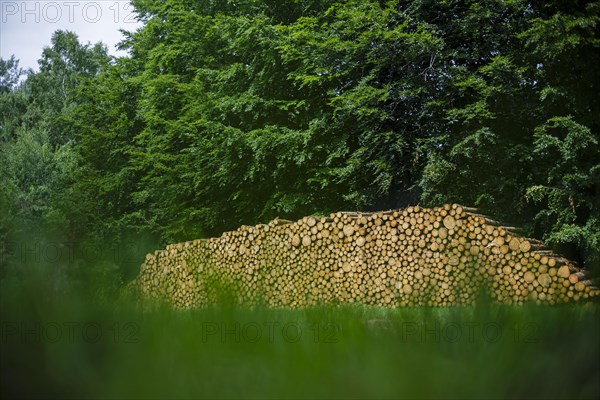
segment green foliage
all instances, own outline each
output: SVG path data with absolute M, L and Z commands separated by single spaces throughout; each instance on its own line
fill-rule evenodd
M 542 5 L 521 1 L 508 2 L 485 2 L 491 7 L 500 7 L 496 22 L 484 28 L 488 33 L 485 51 L 466 64 L 453 66 L 455 54 L 451 58 L 451 80 L 441 104 L 447 105 L 448 132 L 431 152 L 419 184 L 423 191 L 423 199 L 429 204 L 452 201 L 478 205 L 489 213 L 528 227 L 530 234 L 541 236 L 561 250 L 597 269 L 599 251 L 597 234 L 599 189 L 597 171 L 599 161 L 598 144 L 599 132 L 598 73 L 592 66 L 599 62 L 597 25 L 600 17 L 598 2 L 546 3 Z M 456 25 L 467 22 L 474 6 L 465 14 L 457 14 Z
M 23 72 L 18 66 L 19 61 L 12 55 L 10 59 L 6 60 L 0 58 L 0 94 L 4 94 L 12 91 L 16 87 Z
M 84 107 L 74 110 L 86 160 L 91 160 L 89 188 L 101 206 L 95 215 L 117 230 L 127 227 L 146 229 L 168 241 L 214 234 L 241 224 L 347 208 L 377 208 L 398 207 L 417 202 L 419 198 L 429 204 L 454 201 L 477 205 L 502 218 L 528 224 L 532 234 L 558 232 L 565 223 L 584 227 L 596 211 L 587 197 L 597 197 L 589 185 L 573 187 L 570 196 L 577 199 L 578 219 L 566 221 L 555 206 L 528 200 L 528 189 L 537 185 L 552 185 L 578 171 L 588 176 L 597 154 L 590 154 L 591 165 L 579 165 L 585 158 L 567 158 L 561 149 L 562 166 L 550 167 L 537 132 L 549 121 L 570 120 L 597 136 L 596 76 L 589 66 L 598 43 L 595 31 L 598 7 L 591 4 L 531 4 L 524 1 L 471 3 L 410 1 L 397 4 L 371 1 L 289 2 L 276 7 L 265 1 L 201 2 L 191 10 L 174 1 L 164 4 L 148 1 L 135 3 L 147 24 L 125 42 L 133 57 L 120 60 L 102 77 L 86 86 Z M 580 238 L 576 243 L 587 254 L 594 246 Z M 106 154 L 112 162 L 106 163 L 96 154 Z
M 527 199 L 545 206 L 536 216 L 536 220 L 544 229 L 548 241 L 553 245 L 574 243 L 583 250 L 589 264 L 598 265 L 600 244 L 600 211 L 598 198 L 600 163 L 600 148 L 598 144 L 598 137 L 593 135 L 590 129 L 574 121 L 572 117 L 554 117 L 536 129 L 534 137 L 534 151 L 535 159 L 546 172 L 546 183 L 528 187 L 526 194 Z
M 74 105 L 74 96 L 77 88 L 84 80 L 94 78 L 101 67 L 109 65 L 105 47 L 100 44 L 93 46 L 80 44 L 76 35 L 70 32 L 56 31 L 52 37 L 52 46 L 44 49 L 38 74 L 30 71 L 22 82 L 18 82 L 21 73 L 14 58 L 7 61 L 0 60 L 3 86 L 0 93 L 0 159 L 2 166 L 0 178 L 0 203 L 3 207 L 0 222 L 0 264 L 3 276 L 9 267 L 19 268 L 22 259 L 18 247 L 20 243 L 26 243 L 38 258 L 44 257 L 38 251 L 46 245 L 71 246 L 71 250 L 75 250 L 79 241 L 86 232 L 83 219 L 88 210 L 83 194 L 74 184 L 83 178 L 80 167 L 82 163 L 81 156 L 75 145 L 76 139 L 68 121 L 69 112 Z M 58 262 L 57 271 L 64 271 L 73 260 L 69 259 Z M 64 277 L 61 272 L 57 281 L 62 281 Z

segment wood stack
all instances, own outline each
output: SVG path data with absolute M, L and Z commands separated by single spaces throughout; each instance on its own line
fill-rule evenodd
M 587 299 L 600 295 L 600 291 L 589 279 L 588 273 L 569 260 L 553 253 L 537 240 L 521 237 L 517 228 L 509 227 L 478 214 L 476 209 L 454 204 L 432 209 L 417 207 L 372 213 L 338 212 L 327 217 L 307 216 L 295 222 L 277 219 L 265 225 L 245 226 L 216 238 L 173 244 L 148 255 L 135 281 L 142 298 L 169 302 L 178 308 L 194 308 L 216 303 L 227 297 L 239 304 L 263 304 L 273 307 L 301 307 L 322 304 L 337 305 L 355 303 L 392 307 L 425 305 L 442 306 L 472 304 L 483 296 L 505 304 L 522 304 L 528 301 L 551 304 Z

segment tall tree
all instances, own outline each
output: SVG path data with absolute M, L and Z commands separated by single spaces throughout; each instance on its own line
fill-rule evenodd
M 82 154 L 90 169 L 88 188 L 98 181 L 97 197 L 110 224 L 148 230 L 169 241 L 218 233 L 243 223 L 348 208 L 397 208 L 420 200 L 430 205 L 451 201 L 477 205 L 497 216 L 527 225 L 531 233 L 557 244 L 571 245 L 591 263 L 597 250 L 598 190 L 598 74 L 593 66 L 598 56 L 598 1 L 536 2 L 523 0 L 449 1 L 406 0 L 398 1 L 321 0 L 276 2 L 264 0 L 220 1 L 140 0 L 133 3 L 145 25 L 123 43 L 132 57 L 120 61 L 86 89 L 87 99 L 74 129 L 81 134 Z M 104 148 L 113 162 L 105 166 L 93 151 Z
M 598 195 L 597 172 L 600 159 L 598 148 L 600 110 L 598 104 L 599 75 L 592 66 L 598 61 L 599 36 L 596 29 L 599 22 L 600 2 L 533 2 L 517 1 L 474 4 L 467 8 L 449 2 L 441 5 L 443 15 L 453 15 L 453 21 L 463 32 L 478 35 L 481 28 L 464 26 L 473 9 L 485 9 L 492 20 L 483 27 L 485 33 L 479 37 L 489 47 L 473 46 L 485 51 L 467 63 L 451 61 L 452 81 L 441 104 L 446 105 L 450 134 L 431 153 L 420 183 L 426 202 L 459 201 L 480 206 L 497 215 L 529 226 L 531 233 L 542 236 L 553 244 L 576 246 L 579 250 L 571 255 L 586 259 L 589 265 L 598 264 Z M 459 36 L 445 39 L 472 44 L 474 40 Z M 504 26 L 496 40 L 488 29 Z
M 52 37 L 52 46 L 45 49 L 39 62 L 40 72 L 29 71 L 25 80 L 17 85 L 19 73 L 14 59 L 9 60 L 2 82 L 8 82 L 0 95 L 0 124 L 2 128 L 0 148 L 0 159 L 2 166 L 0 180 L 3 215 L 0 228 L 3 252 L 15 253 L 14 246 L 20 243 L 29 246 L 37 246 L 38 251 L 48 239 L 64 243 L 76 242 L 84 232 L 80 219 L 84 214 L 81 193 L 74 189 L 74 184 L 80 177 L 80 157 L 74 146 L 75 137 L 66 120 L 67 112 L 74 104 L 75 91 L 82 80 L 94 78 L 101 67 L 107 65 L 109 59 L 105 47 L 99 44 L 95 46 L 80 44 L 75 33 L 57 31 Z M 15 263 L 24 262 L 17 251 Z M 3 264 L 12 258 L 1 256 Z M 37 253 L 33 258 L 38 261 L 43 257 Z

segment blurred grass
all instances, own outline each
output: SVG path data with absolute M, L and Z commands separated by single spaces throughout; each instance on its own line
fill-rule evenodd
M 190 311 L 176 311 L 165 307 L 143 312 L 124 299 L 114 303 L 99 304 L 79 296 L 46 296 L 35 286 L 3 284 L 0 308 L 2 315 L 1 335 L 2 398 L 26 397 L 97 398 L 337 398 L 600 398 L 600 315 L 598 305 L 551 307 L 505 307 L 486 305 L 464 308 L 418 308 L 388 309 L 359 307 L 282 310 L 259 308 L 220 307 Z M 56 340 L 57 325 L 63 335 Z
M 483 302 L 478 307 L 387 309 L 357 306 L 340 308 L 322 307 L 294 310 L 224 306 L 192 311 L 179 311 L 166 307 L 143 310 L 125 296 L 115 300 L 115 289 L 122 284 L 114 266 L 124 261 L 98 258 L 95 264 L 77 265 L 74 271 L 65 263 L 40 259 L 38 264 L 17 261 L 0 275 L 0 398 L 371 398 L 566 398 L 600 398 L 600 307 L 596 305 L 572 305 L 556 307 L 522 307 L 494 306 Z M 139 265 L 146 250 L 141 246 L 128 246 L 140 254 L 131 263 Z

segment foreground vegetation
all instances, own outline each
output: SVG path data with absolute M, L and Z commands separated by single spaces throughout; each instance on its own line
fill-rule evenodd
M 45 273 L 37 269 L 39 280 L 31 279 L 25 284 L 14 285 L 5 280 L 2 284 L 0 340 L 1 394 L 3 398 L 22 397 L 83 398 L 342 398 L 566 398 L 597 398 L 600 394 L 600 309 L 597 305 L 500 307 L 484 302 L 475 307 L 385 309 L 361 306 L 338 308 L 315 307 L 296 310 L 236 307 L 227 305 L 184 312 L 147 304 L 134 305 L 133 301 L 123 292 L 119 301 L 102 304 L 85 296 L 65 295 L 59 297 L 51 295 Z

